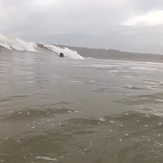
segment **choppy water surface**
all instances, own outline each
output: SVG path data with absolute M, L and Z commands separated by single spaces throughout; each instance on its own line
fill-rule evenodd
M 88 59 L 81 61 L 55 58 L 52 56 L 42 56 L 37 54 L 9 55 L 0 55 L 0 162 L 9 163 L 86 163 L 162 163 L 163 161 L 163 96 L 163 65 L 155 63 L 145 63 Z

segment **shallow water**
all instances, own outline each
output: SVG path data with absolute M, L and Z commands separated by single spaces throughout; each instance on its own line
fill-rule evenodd
M 122 61 L 87 59 L 80 61 L 56 58 L 51 55 L 25 54 L 16 54 L 10 55 L 1 53 L 0 58 L 0 156 L 0 162 L 9 163 L 51 163 L 55 162 L 62 163 L 141 163 L 163 163 L 163 111 L 162 107 L 163 101 L 163 65 L 158 63 L 150 63 Z

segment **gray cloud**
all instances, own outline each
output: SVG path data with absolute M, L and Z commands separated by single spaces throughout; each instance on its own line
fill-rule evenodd
M 163 48 L 162 44 L 163 40 L 162 36 L 162 30 L 161 26 L 148 27 L 140 26 L 135 27 L 131 26 L 123 26 L 122 22 L 126 21 L 134 16 L 145 14 L 153 10 L 163 10 L 163 1 L 161 0 L 122 0 L 88 0 L 90 1 L 82 0 L 30 0 L 26 1 L 18 0 L 0 0 L 0 33 L 16 35 L 24 39 L 31 41 L 65 44 L 70 45 L 106 48 L 112 48 L 131 51 L 154 52 L 159 53 L 163 53 Z

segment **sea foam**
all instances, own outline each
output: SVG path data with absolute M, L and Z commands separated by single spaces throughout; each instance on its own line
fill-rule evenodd
M 11 36 L 5 36 L 0 34 L 0 45 L 5 48 L 10 50 L 14 49 L 20 51 L 26 51 L 33 52 L 37 52 L 36 47 L 37 49 L 37 44 L 36 44 L 32 42 L 26 42 L 18 38 Z
M 83 57 L 77 53 L 77 52 L 72 50 L 68 48 L 61 48 L 57 46 L 53 45 L 42 45 L 46 48 L 49 49 L 49 50 L 54 52 L 58 55 L 61 53 L 63 53 L 66 58 L 76 59 L 80 59 L 82 60 L 85 58 Z
M 1 46 L 9 50 L 13 50 L 22 51 L 32 52 L 39 53 L 39 49 L 37 44 L 32 42 L 27 42 L 20 39 L 16 37 L 10 36 L 5 36 L 1 34 L 0 35 L 0 46 Z M 61 48 L 57 46 L 53 45 L 43 44 L 39 44 L 42 45 L 41 48 L 45 48 L 54 53 L 54 54 L 59 56 L 60 53 L 63 53 L 65 58 L 76 59 L 78 59 L 83 60 L 84 58 L 75 51 L 72 50 L 68 48 Z

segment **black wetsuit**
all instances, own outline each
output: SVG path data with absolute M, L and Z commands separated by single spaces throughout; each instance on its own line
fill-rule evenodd
M 63 58 L 64 56 L 64 54 L 63 53 L 59 53 L 61 54 L 58 56 Z

